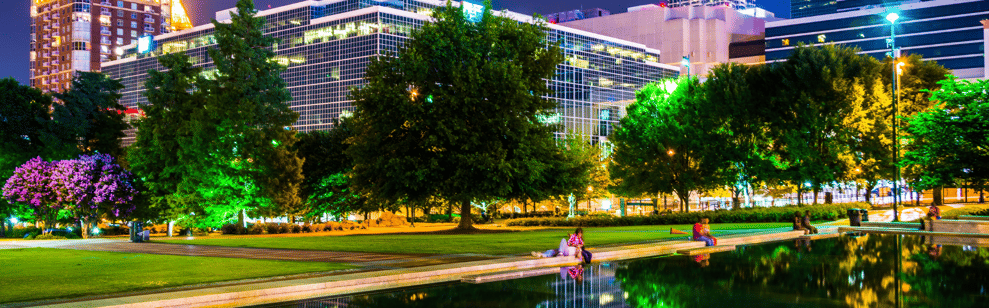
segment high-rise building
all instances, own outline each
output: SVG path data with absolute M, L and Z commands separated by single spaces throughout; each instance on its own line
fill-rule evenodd
M 785 61 L 799 44 L 832 44 L 859 48 L 863 54 L 883 59 L 892 54 L 889 40 L 891 24 L 884 17 L 895 11 L 899 16 L 895 24 L 896 37 L 895 42 L 902 55 L 913 54 L 921 55 L 925 60 L 933 60 L 951 70 L 960 78 L 982 78 L 985 74 L 984 52 L 986 39 L 981 21 L 989 18 L 989 0 L 939 0 L 935 1 L 905 2 L 890 6 L 866 6 L 840 13 L 768 22 L 766 26 L 766 62 Z
M 553 23 L 559 23 L 577 20 L 606 16 L 610 15 L 610 11 L 599 8 L 595 8 L 591 9 L 582 9 L 548 14 L 545 16 L 548 22 Z
M 628 8 L 629 12 L 591 19 L 573 21 L 559 24 L 565 26 L 645 44 L 647 47 L 660 50 L 660 62 L 675 66 L 682 66 L 683 57 L 689 57 L 690 63 L 689 73 L 703 78 L 711 67 L 720 63 L 732 62 L 752 64 L 764 62 L 764 32 L 766 20 L 776 20 L 770 12 L 755 8 L 746 10 L 764 17 L 754 17 L 730 6 L 720 5 L 710 6 L 704 5 L 671 7 L 652 4 Z M 681 67 L 681 73 L 687 73 L 688 69 Z
M 32 0 L 31 12 L 30 81 L 31 85 L 44 91 L 62 92 L 69 87 L 74 73 L 78 71 L 100 71 L 102 62 L 113 60 L 119 56 L 118 50 L 123 46 L 135 43 L 138 37 L 170 32 L 171 28 L 170 17 L 183 17 L 187 25 L 188 19 L 183 10 L 180 16 L 162 13 L 163 5 L 160 0 Z M 181 8 L 180 0 L 173 0 L 177 7 Z
M 798 18 L 822 15 L 837 13 L 838 0 L 790 0 L 791 6 L 791 18 Z
M 666 1 L 661 1 L 659 5 L 664 6 L 672 7 L 695 6 L 727 6 L 739 10 L 754 7 L 754 1 L 744 0 L 668 0 Z
M 447 4 L 440 0 L 311 0 L 257 12 L 267 21 L 263 32 L 279 40 L 272 48 L 276 55 L 273 59 L 286 67 L 282 75 L 291 93 L 290 107 L 301 115 L 294 127 L 301 131 L 330 129 L 336 119 L 352 115 L 354 108 L 348 98 L 349 89 L 365 84 L 365 71 L 372 57 L 399 50 L 410 32 L 430 20 L 431 9 Z M 550 97 L 560 103 L 557 113 L 542 119 L 546 123 L 560 123 L 562 132 L 582 134 L 600 143 L 612 132 L 625 112 L 625 107 L 635 100 L 635 92 L 649 82 L 676 76 L 679 68 L 659 63 L 659 51 L 637 43 L 552 24 L 546 24 L 546 35 L 548 42 L 560 42 L 565 58 L 553 78 L 546 81 L 555 94 Z M 217 72 L 207 54 L 208 48 L 215 48 L 214 25 L 206 24 L 183 31 L 173 32 L 155 37 L 152 49 L 145 53 L 138 53 L 135 46 L 127 46 L 122 58 L 104 64 L 103 72 L 123 83 L 121 103 L 130 109 L 149 102 L 142 94 L 149 69 L 163 70 L 157 58 L 164 54 L 181 52 L 190 56 L 195 66 L 202 67 L 207 78 Z M 506 12 L 511 18 L 524 22 L 533 22 L 530 16 Z M 218 21 L 230 20 L 231 9 L 216 13 Z M 123 142 L 133 142 L 132 132 Z

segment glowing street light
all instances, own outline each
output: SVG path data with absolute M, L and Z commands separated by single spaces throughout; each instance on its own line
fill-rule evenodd
M 894 166 L 898 165 L 899 147 L 897 128 L 898 103 L 899 97 L 899 77 L 903 62 L 896 62 L 900 55 L 899 49 L 895 46 L 895 22 L 899 19 L 899 15 L 894 12 L 886 15 L 885 19 L 890 22 L 890 39 L 889 39 L 891 63 L 895 63 L 891 69 L 894 91 L 895 99 L 893 103 L 894 112 L 892 122 L 893 126 L 894 148 L 894 156 L 893 158 Z M 895 167 L 893 203 L 894 209 L 894 217 L 893 221 L 899 221 L 898 203 L 899 203 L 898 197 L 899 193 L 897 188 L 900 176 L 900 171 L 899 167 Z
M 672 156 L 676 153 L 671 149 L 667 151 L 667 154 L 670 156 Z

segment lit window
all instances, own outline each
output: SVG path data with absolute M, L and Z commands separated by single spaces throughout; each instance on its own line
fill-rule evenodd
M 826 39 L 826 35 L 825 34 L 821 34 L 817 36 L 817 39 L 819 43 L 824 43 Z
M 782 46 L 789 46 L 790 44 L 790 40 L 788 39 L 782 39 Z

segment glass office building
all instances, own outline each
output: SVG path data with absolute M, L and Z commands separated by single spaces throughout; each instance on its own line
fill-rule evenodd
M 430 10 L 446 3 L 432 0 L 326 0 L 322 1 L 307 1 L 258 12 L 266 18 L 266 33 L 279 39 L 279 43 L 272 47 L 277 55 L 274 59 L 287 68 L 282 74 L 292 95 L 291 108 L 301 115 L 295 127 L 301 131 L 329 129 L 336 118 L 350 116 L 354 109 L 347 97 L 350 88 L 364 84 L 364 73 L 371 56 L 397 51 L 408 34 L 427 20 Z M 598 142 L 612 132 L 625 111 L 625 107 L 635 100 L 635 91 L 651 81 L 678 76 L 679 68 L 658 63 L 659 51 L 647 48 L 643 45 L 556 25 L 547 24 L 548 42 L 561 42 L 566 61 L 559 66 L 556 76 L 548 82 L 560 106 L 556 115 L 546 118 L 546 122 L 561 123 L 566 131 L 591 136 Z M 142 94 L 148 69 L 162 70 L 156 57 L 166 53 L 183 52 L 191 56 L 196 65 L 204 68 L 207 76 L 216 73 L 206 51 L 214 44 L 213 26 L 209 24 L 155 37 L 150 52 L 138 54 L 135 45 L 124 51 L 122 59 L 106 63 L 102 71 L 114 79 L 121 79 L 124 86 L 122 104 L 131 109 L 148 102 Z M 516 20 L 531 22 L 531 17 L 508 12 Z M 230 10 L 217 13 L 217 20 L 229 19 Z M 132 131 L 124 141 L 127 145 L 133 141 Z
M 900 16 L 896 23 L 896 46 L 900 48 L 902 55 L 918 54 L 927 60 L 933 60 L 951 70 L 960 78 L 982 78 L 984 74 L 984 41 L 982 20 L 989 19 L 989 0 L 938 0 L 903 4 L 884 7 L 866 7 L 841 13 L 769 22 L 766 23 L 766 62 L 784 61 L 798 44 L 836 44 L 860 48 L 862 53 L 882 59 L 891 53 L 890 40 L 890 23 L 884 18 L 888 13 L 895 12 Z

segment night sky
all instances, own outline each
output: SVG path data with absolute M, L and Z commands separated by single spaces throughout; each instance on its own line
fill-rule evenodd
M 28 84 L 30 18 L 29 11 L 31 0 L 1 0 L 0 5 L 0 21 L 6 24 L 0 27 L 0 78 L 11 76 L 23 84 Z M 493 6 L 499 10 L 503 9 L 528 14 L 537 12 L 543 14 L 583 8 L 601 7 L 614 13 L 624 12 L 627 7 L 658 2 L 657 0 L 492 0 Z M 195 26 L 208 23 L 216 11 L 234 7 L 236 0 L 210 0 L 204 1 L 182 0 Z M 757 4 L 783 18 L 789 17 L 789 0 L 757 0 Z M 299 0 L 256 0 L 257 9 L 265 9 L 299 2 Z

